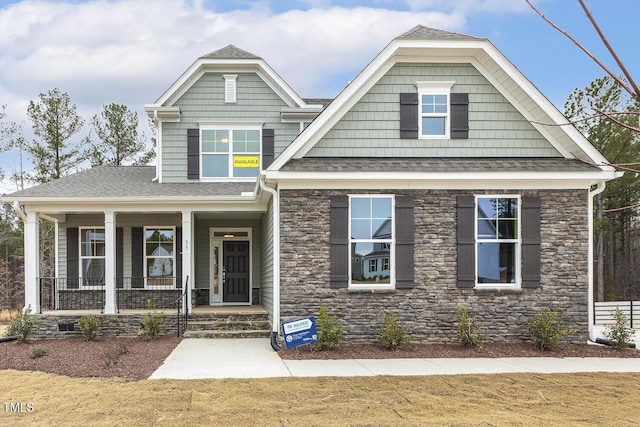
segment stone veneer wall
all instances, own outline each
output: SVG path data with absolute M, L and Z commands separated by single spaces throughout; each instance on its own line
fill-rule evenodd
M 330 195 L 363 193 L 368 195 L 374 192 L 357 191 L 283 190 L 281 194 L 280 226 L 281 240 L 281 320 L 317 314 L 322 304 L 345 325 L 346 342 L 376 341 L 378 337 L 378 326 L 385 312 L 395 313 L 408 329 L 413 341 L 438 343 L 455 341 L 457 337 L 456 308 L 465 302 L 484 328 L 483 335 L 496 342 L 514 342 L 529 338 L 524 324 L 542 309 L 560 307 L 567 323 L 579 332 L 570 339 L 575 342 L 587 340 L 588 329 L 588 219 L 586 190 L 488 191 L 423 190 L 395 192 L 413 196 L 415 208 L 415 285 L 413 289 L 401 289 L 385 293 L 358 292 L 329 288 L 329 259 Z M 456 196 L 463 194 L 503 194 L 538 194 L 541 199 L 541 284 L 540 288 L 497 291 L 464 289 L 456 287 L 457 266 L 456 229 Z M 388 195 L 393 191 L 379 192 Z
M 37 314 L 33 316 L 36 322 L 31 335 L 34 339 L 40 339 L 82 337 L 78 324 L 81 315 L 51 314 Z M 98 336 L 134 337 L 138 335 L 143 314 L 120 314 L 114 315 L 96 314 L 99 322 L 98 332 Z M 164 312 L 164 322 L 161 328 L 164 334 L 177 333 L 177 313 L 168 314 Z M 70 324 L 74 325 L 74 331 L 60 331 L 60 325 L 65 326 Z

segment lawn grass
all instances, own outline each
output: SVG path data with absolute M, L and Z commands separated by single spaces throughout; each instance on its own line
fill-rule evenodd
M 587 373 L 583 374 L 517 374 L 408 377 L 298 378 L 214 380 L 150 380 L 127 382 L 117 379 L 78 379 L 37 372 L 0 371 L 0 402 L 21 402 L 24 409 L 30 407 L 34 410 L 14 413 L 0 409 L 0 425 L 138 425 L 143 426 L 210 425 L 241 426 L 245 425 L 278 426 L 391 425 L 395 426 L 488 425 L 530 426 L 569 425 L 628 426 L 640 424 L 640 374 Z

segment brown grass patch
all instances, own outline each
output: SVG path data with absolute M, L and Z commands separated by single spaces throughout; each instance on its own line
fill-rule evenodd
M 312 426 L 359 425 L 427 426 L 442 425 L 588 425 L 611 426 L 637 425 L 640 419 L 640 374 L 591 373 L 550 375 L 530 374 L 470 375 L 418 377 L 294 378 L 217 380 L 148 380 L 128 382 L 117 379 L 72 378 L 38 372 L 21 372 L 9 370 L 0 372 L 0 399 L 4 402 L 21 402 L 24 409 L 30 402 L 33 412 L 14 413 L 0 410 L 0 425 L 152 425 L 156 426 L 195 425 L 308 425 Z
M 9 323 L 11 319 L 15 317 L 20 309 L 9 310 L 11 309 L 0 309 L 0 323 Z

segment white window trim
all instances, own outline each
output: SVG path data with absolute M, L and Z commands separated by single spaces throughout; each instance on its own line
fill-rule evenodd
M 451 102 L 451 98 L 450 95 L 452 86 L 455 84 L 455 81 L 419 81 L 415 83 L 418 90 L 418 139 L 450 139 Z M 447 113 L 422 113 L 422 95 L 447 95 Z M 422 117 L 445 117 L 445 135 L 423 135 L 422 130 Z
M 236 103 L 237 99 L 237 79 L 238 75 L 236 74 L 232 75 L 228 74 L 223 75 L 225 82 L 225 103 Z
M 522 205 L 521 196 L 516 194 L 484 194 L 475 196 L 474 215 L 474 241 L 475 272 L 476 280 L 475 287 L 479 289 L 520 289 L 522 281 L 521 278 L 521 253 L 522 239 L 521 235 L 522 219 Z M 487 198 L 516 198 L 518 203 L 517 239 L 478 239 L 478 199 L 484 199 Z M 515 283 L 478 283 L 478 242 L 495 242 L 516 243 Z
M 396 281 L 395 263 L 395 245 L 396 241 L 395 224 L 395 196 L 392 194 L 355 194 L 349 196 L 348 219 L 348 267 L 349 265 L 348 273 L 349 281 L 348 288 L 354 290 L 394 290 Z M 377 240 L 378 243 L 387 243 L 391 245 L 389 254 L 390 262 L 390 283 L 374 285 L 370 284 L 352 284 L 352 257 L 351 248 L 353 243 L 370 242 L 370 239 L 351 239 L 351 201 L 356 198 L 389 198 L 391 201 L 391 222 L 392 238 L 389 240 Z M 360 263 L 364 268 L 369 269 L 369 263 Z
M 105 260 L 105 269 L 106 267 L 106 254 L 103 256 L 82 256 L 82 244 L 83 230 L 103 230 L 103 232 L 106 232 L 104 225 L 98 226 L 86 226 L 78 227 L 78 246 L 78 261 L 79 265 L 78 270 L 80 272 L 79 276 L 79 289 L 85 289 L 104 288 L 106 279 L 105 277 L 102 285 L 84 285 L 85 281 L 83 265 L 83 260 L 94 259 L 101 259 Z
M 233 172 L 233 160 L 234 156 L 233 145 L 233 139 L 232 135 L 234 130 L 257 130 L 259 133 L 258 141 L 259 145 L 259 151 L 257 154 L 259 158 L 259 172 L 262 168 L 262 125 L 246 124 L 221 124 L 209 125 L 201 124 L 199 128 L 199 167 L 200 181 L 203 182 L 256 181 L 257 177 L 238 177 L 230 176 Z M 229 139 L 228 164 L 229 176 L 225 177 L 211 177 L 203 176 L 203 154 L 222 154 L 220 153 L 203 152 L 203 139 L 202 134 L 204 130 L 225 130 L 229 131 Z M 238 153 L 238 155 L 244 154 L 247 155 L 256 155 L 256 153 Z
M 144 264 L 143 268 L 144 282 L 144 288 L 147 289 L 161 290 L 170 289 L 176 289 L 176 226 L 145 226 L 143 229 L 143 242 L 144 248 L 143 252 Z M 146 235 L 147 230 L 155 230 L 157 229 L 169 229 L 173 230 L 173 248 L 172 252 L 173 268 L 173 284 L 165 286 L 161 285 L 147 285 L 149 279 L 148 274 L 148 258 L 150 257 L 147 253 L 147 244 Z M 169 258 L 168 256 L 163 258 Z

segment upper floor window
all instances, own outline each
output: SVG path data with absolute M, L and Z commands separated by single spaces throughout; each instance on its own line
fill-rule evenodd
M 454 82 L 450 81 L 443 81 L 439 82 L 417 82 L 416 85 L 418 89 L 419 115 L 418 121 L 419 131 L 419 138 L 443 138 L 448 139 L 450 135 L 450 92 Z
M 506 285 L 519 285 L 520 244 L 519 234 L 519 198 L 511 196 L 478 196 L 476 200 L 476 252 L 477 284 Z
M 201 150 L 201 178 L 252 178 L 257 177 L 260 169 L 261 149 L 261 129 L 250 127 L 227 128 L 217 127 L 206 127 L 201 129 Z

